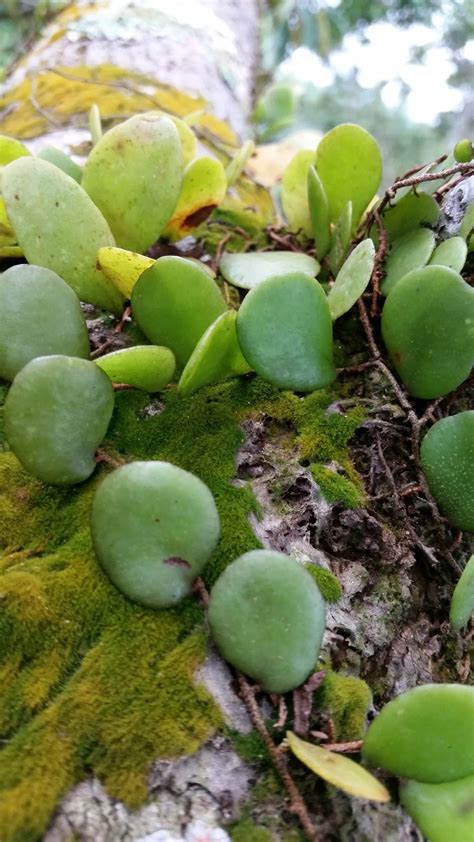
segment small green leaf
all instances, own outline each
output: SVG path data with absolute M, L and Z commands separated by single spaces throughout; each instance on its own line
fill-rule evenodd
M 463 139 L 457 142 L 454 149 L 454 156 L 457 162 L 464 163 L 470 162 L 473 157 L 474 153 L 474 149 L 472 141 L 467 138 L 463 138 Z
M 281 189 L 281 198 L 283 210 L 291 231 L 296 232 L 302 230 L 307 237 L 311 237 L 313 229 L 308 202 L 308 192 L 307 188 L 309 167 L 315 162 L 315 153 L 311 150 L 300 150 L 293 158 L 283 173 Z
M 357 225 L 363 213 L 376 193 L 381 181 L 382 171 L 382 160 L 379 146 L 373 137 L 362 127 L 352 124 L 342 124 L 329 131 L 319 143 L 316 152 L 316 168 L 327 195 L 331 220 L 336 221 L 344 208 L 351 200 L 353 212 L 353 227 Z
M 472 555 L 468 561 L 455 588 L 452 598 L 450 609 L 450 622 L 455 631 L 458 631 L 467 624 L 474 611 L 474 555 Z
M 325 387 L 333 381 L 336 374 L 333 361 L 332 322 L 326 296 L 317 281 L 303 274 L 289 273 L 268 278 L 248 293 L 237 314 L 237 333 L 240 346 L 246 360 L 262 377 L 280 388 L 306 392 Z
M 185 365 L 202 335 L 217 317 L 227 309 L 219 288 L 206 270 L 196 262 L 177 256 L 165 256 L 160 258 L 140 276 L 133 289 L 131 298 L 134 315 L 141 329 L 153 344 L 165 346 L 173 351 L 180 366 Z
M 467 247 L 466 243 L 462 237 L 456 236 L 446 240 L 436 247 L 429 261 L 430 265 L 442 265 L 450 268 L 457 272 L 461 272 L 467 257 Z
M 324 188 L 314 165 L 310 165 L 308 172 L 308 201 L 315 245 L 317 255 L 321 260 L 327 253 L 330 246 L 330 226 L 328 200 Z
M 468 247 L 468 251 L 474 251 L 474 201 L 468 207 L 465 214 L 458 233 L 466 242 Z
M 415 781 L 409 781 L 400 788 L 400 799 L 403 806 L 426 838 L 431 842 L 468 842 L 474 837 L 474 775 L 454 781 L 437 784 L 422 783 Z
M 72 178 L 79 184 L 81 183 L 82 175 L 82 168 L 75 163 L 70 157 L 59 149 L 51 146 L 46 146 L 38 153 L 37 157 L 43 160 L 45 160 L 56 166 Z
M 268 252 L 227 253 L 223 255 L 219 268 L 221 273 L 226 280 L 235 286 L 245 289 L 252 289 L 268 277 L 291 272 L 304 273 L 314 278 L 318 273 L 320 268 L 318 261 L 306 254 L 287 251 L 274 251 Z
M 237 181 L 244 170 L 249 159 L 252 155 L 255 149 L 255 144 L 253 140 L 247 140 L 243 145 L 236 153 L 226 168 L 225 172 L 228 187 L 232 186 Z
M 299 738 L 293 732 L 287 731 L 286 737 L 290 748 L 297 758 L 316 774 L 332 785 L 353 796 L 375 801 L 386 802 L 390 800 L 389 792 L 375 777 L 359 764 L 344 756 L 310 743 Z
M 410 394 L 422 398 L 437 398 L 456 388 L 470 375 L 474 357 L 474 290 L 453 270 L 440 266 L 428 266 L 409 273 L 398 282 L 386 300 L 382 314 L 382 335 L 392 361 Z
M 419 228 L 405 234 L 393 242 L 385 262 L 385 278 L 381 287 L 382 293 L 386 296 L 391 292 L 399 280 L 411 271 L 427 265 L 435 246 L 435 235 L 431 230 Z
M 392 242 L 412 230 L 424 225 L 433 225 L 437 222 L 439 215 L 439 206 L 432 196 L 424 192 L 411 190 L 397 201 L 394 205 L 387 208 L 383 215 L 383 223 Z
M 350 310 L 366 289 L 370 281 L 374 265 L 375 253 L 375 248 L 371 239 L 367 239 L 359 243 L 351 253 L 340 270 L 333 285 L 328 293 L 328 303 L 333 321 Z
M 474 532 L 474 410 L 461 412 L 436 422 L 423 439 L 420 452 L 422 465 L 431 493 L 451 523 L 460 529 Z
M 333 274 L 336 275 L 341 267 L 345 259 L 350 241 L 352 224 L 352 203 L 349 201 L 343 209 L 340 216 L 332 230 L 331 235 L 331 244 L 328 259 L 329 265 Z
M 175 371 L 175 359 L 173 354 L 168 348 L 149 345 L 121 349 L 103 356 L 96 360 L 96 364 L 103 370 L 114 383 L 122 383 L 150 393 L 161 391 L 170 381 Z
M 0 168 L 21 157 L 32 155 L 24 145 L 24 144 L 15 138 L 4 135 L 0 135 Z
M 472 740 L 467 738 L 467 734 L 474 720 L 474 688 L 456 684 L 427 684 L 410 690 L 389 702 L 370 725 L 363 744 L 362 754 L 365 760 L 373 766 L 381 767 L 394 774 L 429 783 L 441 783 L 474 774 L 474 753 L 472 749 Z
M 235 323 L 237 315 L 235 311 L 228 311 L 219 316 L 203 335 L 196 346 L 183 371 L 178 386 L 178 391 L 184 395 L 190 394 L 204 386 L 219 382 L 233 376 L 248 373 L 251 369 L 242 355 L 237 339 Z

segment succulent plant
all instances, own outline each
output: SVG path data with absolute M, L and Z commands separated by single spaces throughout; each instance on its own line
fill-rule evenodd
M 227 189 L 227 180 L 224 168 L 219 160 L 207 156 L 203 156 L 190 162 L 184 171 L 181 188 L 177 204 L 172 217 L 165 229 L 165 236 L 174 242 L 190 234 L 193 229 L 205 221 L 215 208 L 219 206 L 223 200 Z
M 454 270 L 441 266 L 428 266 L 410 272 L 399 280 L 386 300 L 382 314 L 382 335 L 394 365 L 410 394 L 422 398 L 437 398 L 456 388 L 469 376 L 474 358 L 474 290 Z
M 474 153 L 474 149 L 472 141 L 467 138 L 463 138 L 463 139 L 457 142 L 454 149 L 454 156 L 456 160 L 461 163 L 466 163 L 470 162 L 473 157 Z
M 317 257 L 321 260 L 327 253 L 330 246 L 330 222 L 328 200 L 323 185 L 314 165 L 311 164 L 308 171 L 308 203 Z
M 32 359 L 16 376 L 9 391 L 4 408 L 6 438 L 10 447 L 24 467 L 32 474 L 45 482 L 55 485 L 68 485 L 84 481 L 93 473 L 96 464 L 95 451 L 105 436 L 112 415 L 114 404 L 113 388 L 108 377 L 93 362 L 66 356 L 54 355 Z
M 288 251 L 281 251 L 232 253 L 225 253 L 222 257 L 218 268 L 225 280 L 237 287 L 245 289 L 252 289 L 268 277 L 293 272 L 304 273 L 312 277 L 316 276 L 320 268 L 319 263 L 313 258 L 307 254 Z
M 218 287 L 207 271 L 196 262 L 180 257 L 166 256 L 160 258 L 142 274 L 133 288 L 131 301 L 134 315 L 140 327 L 151 342 L 170 348 L 173 352 L 179 365 L 184 366 L 191 355 L 197 343 L 205 331 L 226 309 L 226 305 Z
M 474 611 L 474 555 L 472 555 L 468 561 L 454 590 L 451 602 L 449 618 L 454 631 L 458 631 L 467 624 Z
M 383 223 L 391 242 L 401 237 L 410 231 L 417 230 L 419 226 L 434 226 L 439 217 L 439 206 L 433 197 L 420 189 L 415 192 L 411 188 L 407 188 L 408 192 L 398 191 L 393 205 L 385 209 L 383 216 Z
M 438 784 L 459 779 L 474 774 L 474 753 L 472 749 L 472 740 L 466 738 L 466 727 L 471 729 L 474 718 L 474 687 L 454 684 L 427 684 L 407 691 L 387 704 L 369 727 L 362 749 L 363 758 L 372 766 L 379 766 L 394 774 L 426 783 Z
M 19 243 L 28 262 L 53 270 L 72 287 L 80 299 L 113 312 L 121 312 L 123 298 L 108 279 L 96 266 L 97 251 L 100 247 L 115 245 L 109 226 L 99 210 L 79 184 L 56 166 L 39 158 L 22 157 L 9 164 L 2 172 L 2 191 L 9 218 Z
M 85 164 L 82 179 L 82 186 L 103 214 L 110 226 L 118 246 L 142 253 L 156 241 L 173 215 L 180 192 L 183 164 L 181 146 L 177 129 L 170 119 L 152 112 L 134 116 L 106 132 L 94 147 Z
M 82 168 L 77 164 L 66 154 L 61 150 L 55 147 L 47 146 L 42 148 L 37 157 L 50 163 L 56 166 L 72 178 L 79 184 L 81 183 L 82 175 Z
M 137 345 L 132 347 L 118 350 L 105 355 L 96 360 L 96 364 L 108 375 L 112 382 L 125 384 L 152 393 L 162 390 L 172 379 L 175 368 L 175 359 L 173 353 L 167 348 L 159 346 L 145 345 Z
M 220 529 L 218 513 L 211 491 L 198 477 L 167 462 L 153 461 L 138 461 L 123 466 L 109 474 L 99 486 L 94 498 L 91 517 L 91 528 L 95 551 L 103 568 L 113 583 L 126 597 L 147 607 L 162 608 L 173 606 L 191 593 L 193 582 L 203 568 L 217 544 Z
M 333 361 L 332 322 L 326 296 L 317 281 L 301 273 L 289 273 L 266 279 L 248 293 L 238 312 L 236 325 L 238 340 L 245 359 L 262 377 L 280 388 L 306 392 L 321 388 L 333 381 L 336 374 Z
M 301 231 L 308 237 L 312 237 L 313 229 L 308 202 L 307 184 L 309 167 L 315 163 L 315 152 L 311 150 L 300 150 L 295 155 L 286 168 L 283 174 L 281 188 L 281 198 L 283 211 L 288 223 L 290 230 L 296 232 Z
M 18 264 L 0 274 L 0 377 L 10 381 L 34 357 L 58 354 L 88 358 L 90 349 L 87 329 L 78 298 L 71 288 L 55 273 L 45 268 L 32 265 Z
M 369 284 L 374 265 L 375 253 L 375 248 L 371 239 L 366 239 L 357 245 L 348 257 L 337 274 L 335 281 L 328 294 L 328 303 L 332 319 L 334 320 L 350 310 L 363 293 Z
M 212 636 L 224 658 L 235 667 L 255 679 L 264 690 L 273 693 L 284 693 L 300 685 L 309 676 L 317 661 L 325 624 L 325 604 L 317 586 L 310 574 L 292 558 L 277 552 L 256 549 L 243 555 L 229 565 L 213 587 L 210 598 L 208 617 Z
M 131 251 L 114 247 L 102 247 L 97 254 L 97 265 L 112 282 L 117 289 L 126 299 L 130 298 L 136 282 L 142 273 L 154 264 L 154 259 Z
M 22 142 L 12 137 L 4 135 L 0 135 L 0 167 L 2 167 L 21 157 L 31 156 L 31 154 Z
M 428 485 L 433 496 L 451 523 L 460 529 L 474 531 L 474 410 L 459 413 L 436 422 L 423 439 L 420 452 L 422 465 Z
M 399 280 L 411 271 L 425 266 L 433 253 L 435 246 L 435 234 L 427 228 L 415 228 L 394 240 L 385 262 L 385 277 L 381 289 L 382 293 L 387 296 L 393 289 Z
M 468 842 L 472 837 L 474 825 L 474 774 L 458 780 L 437 784 L 423 783 L 416 781 L 408 781 L 401 787 L 400 798 L 402 805 L 415 822 L 425 837 L 432 842 Z
M 465 241 L 462 237 L 456 236 L 447 239 L 439 244 L 435 249 L 429 261 L 430 264 L 447 266 L 457 272 L 461 272 L 465 263 L 467 255 L 467 245 Z
M 182 373 L 178 386 L 179 392 L 184 395 L 190 394 L 202 387 L 224 380 L 229 377 L 246 373 L 251 370 L 243 356 L 238 343 L 236 332 L 236 311 L 227 311 L 218 317 L 203 335 L 197 344 Z
M 332 274 L 336 275 L 344 262 L 350 242 L 353 218 L 352 211 L 352 202 L 349 200 L 343 208 L 331 231 L 329 253 L 327 258 Z

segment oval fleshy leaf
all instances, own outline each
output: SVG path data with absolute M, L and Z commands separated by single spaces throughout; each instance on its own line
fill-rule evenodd
M 13 161 L 21 157 L 26 157 L 31 155 L 28 149 L 18 139 L 4 135 L 0 135 L 0 168 L 7 165 Z
M 331 243 L 328 260 L 333 275 L 337 274 L 343 263 L 346 256 L 350 241 L 352 224 L 352 203 L 349 201 L 343 209 L 339 218 L 334 226 L 331 233 Z
M 350 310 L 366 289 L 370 281 L 374 265 L 375 253 L 375 248 L 371 239 L 367 239 L 359 243 L 351 253 L 340 270 L 333 285 L 328 293 L 328 303 L 332 318 L 334 320 Z
M 174 124 L 169 118 L 151 113 L 135 116 L 114 127 L 104 134 L 91 151 L 83 170 L 82 185 L 107 220 L 113 233 L 118 246 L 138 252 L 144 252 L 157 240 L 169 221 L 176 207 L 181 186 L 182 168 L 182 154 L 178 133 Z
M 289 229 L 294 232 L 302 231 L 307 237 L 311 237 L 313 231 L 308 201 L 308 192 L 307 187 L 309 166 L 315 163 L 315 153 L 311 150 L 300 150 L 292 159 L 283 174 L 281 186 L 281 198 L 283 211 L 288 223 Z
M 344 756 L 310 743 L 301 739 L 292 732 L 288 730 L 286 737 L 289 747 L 298 759 L 316 774 L 332 785 L 353 796 L 375 801 L 386 802 L 390 800 L 390 796 L 385 786 L 363 767 L 359 764 Z
M 373 137 L 362 127 L 352 124 L 342 124 L 329 131 L 319 143 L 316 152 L 316 168 L 328 198 L 330 218 L 333 222 L 337 220 L 348 202 L 352 201 L 353 227 L 357 225 L 362 214 L 377 191 L 381 181 L 382 171 L 382 160 L 379 146 Z
M 0 274 L 0 377 L 11 381 L 31 359 L 58 354 L 88 359 L 90 353 L 89 338 L 86 324 L 77 295 L 72 290 L 56 273 L 42 267 L 25 264 L 18 264 Z
M 437 784 L 422 783 L 415 781 L 409 781 L 400 788 L 400 799 L 403 806 L 414 821 L 424 836 L 431 842 L 465 842 L 473 838 L 474 828 L 474 775 L 454 781 Z
M 330 228 L 329 209 L 327 197 L 324 188 L 314 165 L 310 165 L 308 172 L 308 201 L 313 234 L 317 256 L 321 259 L 327 254 L 330 246 Z
M 134 315 L 140 327 L 151 342 L 170 348 L 173 352 L 180 367 L 185 365 L 202 335 L 217 317 L 227 309 L 219 288 L 206 270 L 196 262 L 175 256 L 165 256 L 156 260 L 154 264 L 141 275 L 132 291 L 132 305 Z
M 474 555 L 472 555 L 468 561 L 456 586 L 452 597 L 449 616 L 451 625 L 455 631 L 459 631 L 467 624 L 474 611 Z
M 81 183 L 82 175 L 82 168 L 78 165 L 66 154 L 61 150 L 51 146 L 46 146 L 38 153 L 37 157 L 43 160 L 45 160 L 56 166 L 72 178 L 79 184 Z
M 320 268 L 319 263 L 313 258 L 307 254 L 288 251 L 228 253 L 223 255 L 219 265 L 220 271 L 225 280 L 235 286 L 245 289 L 252 289 L 268 277 L 295 272 L 308 274 L 312 277 L 316 276 Z
M 4 170 L 2 176 L 2 189 L 8 215 L 23 252 L 28 262 L 53 270 L 70 285 L 81 300 L 114 312 L 121 312 L 123 299 L 108 279 L 96 266 L 97 252 L 100 247 L 115 245 L 109 226 L 99 210 L 79 184 L 51 163 L 32 157 L 23 157 L 9 164 Z
M 95 362 L 108 376 L 115 383 L 125 384 L 150 393 L 161 391 L 170 381 L 175 371 L 175 359 L 173 354 L 168 348 L 150 345 L 144 345 L 121 349 L 98 358 Z
M 325 387 L 333 381 L 336 374 L 333 361 L 332 322 L 326 296 L 317 281 L 303 274 L 290 273 L 268 278 L 248 293 L 237 314 L 237 333 L 240 346 L 246 360 L 262 377 L 280 388 L 306 392 Z
M 457 272 L 461 272 L 467 257 L 467 245 L 462 237 L 457 236 L 448 239 L 438 245 L 435 249 L 429 261 L 430 265 L 442 265 L 452 269 Z
M 434 424 L 423 439 L 420 452 L 422 465 L 431 493 L 450 522 L 461 530 L 474 531 L 474 410 L 470 410 L 442 419 Z
M 446 267 L 428 266 L 409 273 L 398 282 L 386 300 L 382 314 L 382 335 L 394 365 L 408 390 L 413 396 L 423 398 L 437 398 L 456 388 L 469 376 L 474 358 L 474 291 L 459 275 Z
M 196 346 L 183 371 L 178 386 L 178 391 L 184 395 L 190 394 L 204 386 L 219 382 L 233 376 L 248 373 L 251 369 L 243 356 L 238 343 L 235 324 L 237 315 L 235 311 L 229 311 L 219 316 L 203 335 Z
M 109 246 L 99 249 L 97 256 L 97 265 L 112 282 L 118 290 L 126 299 L 130 298 L 134 286 L 140 276 L 143 272 L 154 264 L 154 259 L 127 250 Z
M 411 271 L 426 266 L 435 247 L 435 236 L 433 232 L 424 228 L 418 228 L 405 234 L 393 242 L 385 262 L 385 277 L 382 283 L 381 292 L 386 296 L 391 292 L 399 280 Z
M 174 241 L 178 240 L 188 235 L 198 226 L 205 221 L 208 217 L 222 202 L 226 194 L 227 186 L 225 171 L 221 162 L 208 156 L 195 159 L 190 163 L 184 172 L 178 202 L 173 215 L 165 230 L 165 236 Z
M 418 191 L 415 193 L 411 191 L 399 199 L 394 205 L 387 208 L 383 215 L 383 223 L 391 242 L 422 225 L 433 225 L 437 222 L 439 215 L 439 206 L 432 196 L 425 192 Z
M 370 725 L 363 744 L 362 753 L 365 760 L 373 766 L 381 767 L 394 774 L 429 783 L 441 783 L 474 774 L 474 754 L 471 740 L 466 739 L 466 727 L 470 727 L 474 719 L 474 688 L 456 684 L 427 684 L 410 690 L 389 702 Z

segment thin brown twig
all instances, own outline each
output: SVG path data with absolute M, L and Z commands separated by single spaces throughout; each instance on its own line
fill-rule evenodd
M 324 744 L 324 748 L 327 750 L 339 753 L 358 753 L 361 749 L 363 741 L 361 740 L 347 742 Z
M 97 448 L 95 455 L 95 459 L 96 463 L 103 463 L 107 464 L 116 469 L 126 464 L 126 460 L 114 458 L 105 450 L 101 448 Z
M 371 280 L 372 284 L 372 295 L 370 315 L 373 319 L 377 314 L 378 304 L 378 299 L 380 292 L 380 282 L 382 275 L 382 266 L 387 252 L 388 244 L 387 232 L 384 225 L 379 211 L 374 208 L 374 217 L 377 228 L 379 243 L 375 257 Z

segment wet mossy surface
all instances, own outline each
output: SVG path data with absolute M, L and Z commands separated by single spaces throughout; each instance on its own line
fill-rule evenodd
M 0 707 L 0 731 L 4 746 L 0 752 L 0 824 L 5 842 L 31 842 L 40 838 L 62 794 L 78 781 L 94 772 L 112 795 L 131 807 L 138 807 L 147 796 L 147 773 L 152 760 L 192 753 L 222 725 L 221 713 L 206 689 L 193 683 L 192 674 L 205 657 L 206 634 L 203 610 L 195 597 L 184 601 L 176 610 L 150 611 L 128 602 L 103 575 L 93 553 L 89 529 L 89 511 L 95 488 L 110 467 L 101 465 L 90 480 L 69 490 L 47 486 L 28 475 L 10 452 L 0 453 L 0 590 L 0 679 L 3 690 Z M 249 524 L 249 513 L 258 514 L 258 507 L 248 484 L 234 484 L 237 451 L 243 441 L 242 420 L 264 415 L 286 423 L 301 444 L 302 458 L 347 460 L 346 443 L 360 418 L 335 415 L 326 420 L 325 409 L 333 398 L 329 392 L 303 398 L 280 392 L 252 375 L 204 390 L 188 398 L 179 397 L 173 388 L 157 398 L 131 390 L 116 393 L 116 408 L 104 447 L 110 454 L 125 459 L 162 459 L 195 473 L 208 484 L 216 500 L 222 524 L 221 539 L 203 574 L 209 588 L 228 563 L 243 553 L 260 545 Z M 338 597 L 338 583 L 326 570 L 318 569 L 325 579 L 319 583 L 329 599 Z M 346 722 L 343 729 L 355 734 Z

